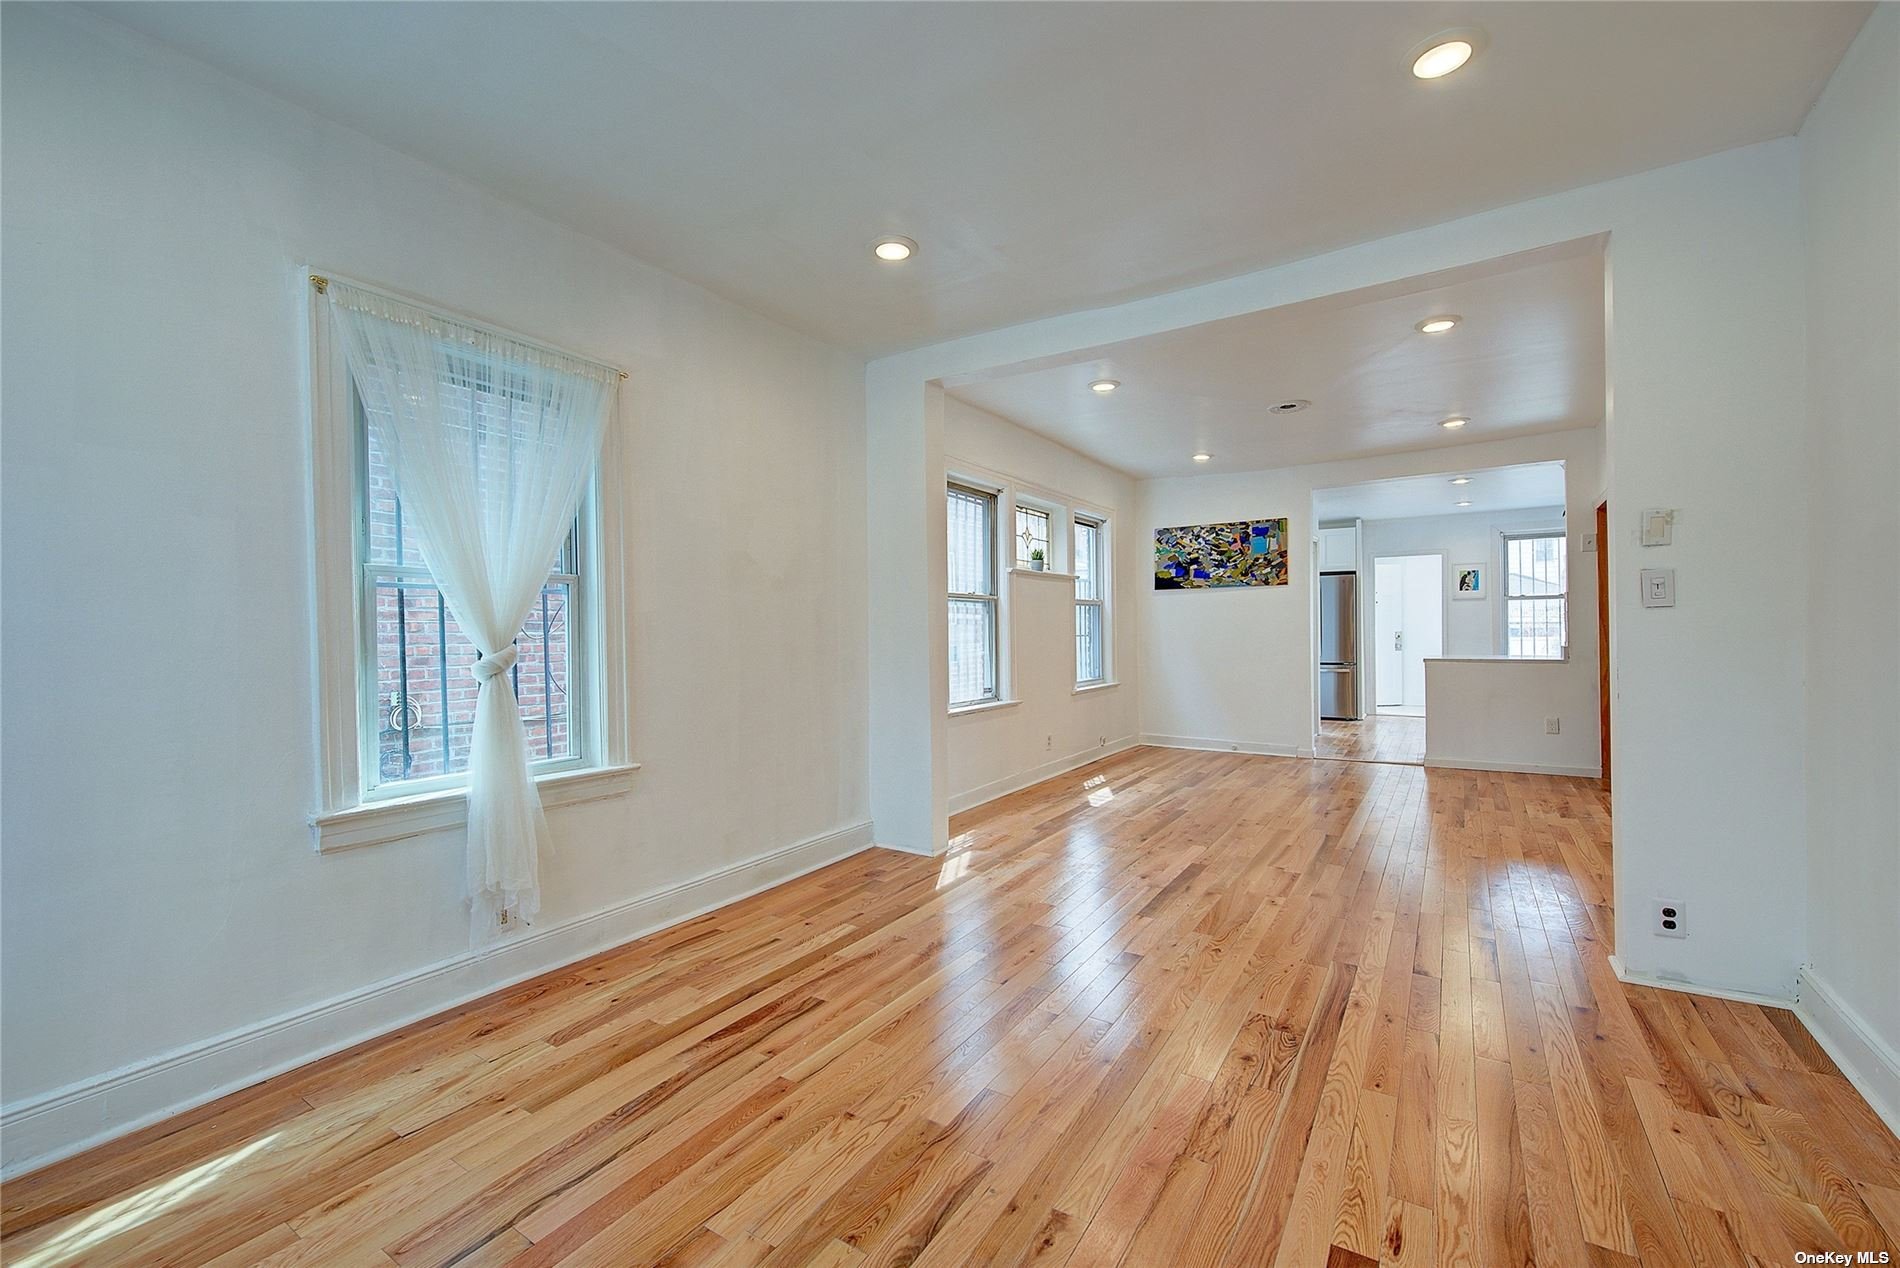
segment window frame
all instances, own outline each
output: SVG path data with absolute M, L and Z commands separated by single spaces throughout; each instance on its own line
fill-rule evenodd
M 1509 659 L 1540 661 L 1567 659 L 1569 644 L 1569 566 L 1568 535 L 1567 528 L 1509 531 L 1501 534 L 1499 569 L 1503 579 L 1502 630 L 1502 644 L 1504 656 Z M 1562 543 L 1560 551 L 1564 579 L 1562 589 L 1553 594 L 1514 594 L 1512 590 L 1511 543 L 1518 541 L 1546 540 L 1555 540 Z M 1556 655 L 1527 655 L 1512 652 L 1510 633 L 1513 602 L 1547 601 L 1555 599 L 1559 604 L 1561 633 Z
M 988 610 L 989 687 L 986 695 L 966 700 L 948 699 L 948 712 L 956 713 L 992 707 L 1004 701 L 1001 627 L 1002 623 L 1000 578 L 1002 574 L 999 529 L 1002 501 L 1000 492 L 952 475 L 945 480 L 946 510 L 948 497 L 957 493 L 982 500 L 986 508 L 985 531 L 985 551 L 987 562 L 988 593 L 951 591 L 946 574 L 946 605 L 944 611 L 947 633 L 951 605 L 960 602 L 984 602 Z M 945 670 L 948 675 L 948 661 L 946 657 Z
M 375 745 L 368 719 L 375 717 L 372 576 L 362 567 L 367 559 L 366 450 L 355 388 L 324 297 L 315 279 L 341 275 L 305 268 L 297 279 L 309 296 L 306 308 L 312 470 L 312 594 L 318 757 L 316 810 L 309 817 L 315 849 L 324 852 L 361 847 L 456 827 L 466 822 L 466 778 L 459 774 L 373 785 Z M 601 456 L 577 521 L 575 566 L 585 570 L 584 583 L 571 590 L 572 650 L 579 659 L 569 670 L 575 757 L 539 761 L 534 771 L 544 808 L 624 795 L 640 765 L 630 761 L 624 547 L 622 543 L 622 452 L 618 425 L 610 416 Z M 530 343 L 545 343 L 409 296 L 398 298 Z M 381 575 L 410 569 L 378 567 Z
M 1079 615 L 1082 609 L 1092 607 L 1096 610 L 1099 676 L 1087 679 L 1082 678 L 1079 650 L 1075 660 L 1076 677 L 1074 685 L 1077 690 L 1103 686 L 1112 682 L 1109 625 L 1108 519 L 1084 510 L 1074 510 L 1070 515 L 1071 570 L 1076 576 L 1075 606 Z M 1085 525 L 1091 529 L 1094 545 L 1090 562 L 1096 597 L 1087 599 L 1080 595 L 1080 570 L 1075 563 L 1076 549 L 1082 538 L 1080 528 Z
M 1043 547 L 1045 554 L 1043 571 L 1056 572 L 1054 556 L 1056 551 L 1056 532 L 1059 510 L 1042 505 L 1022 497 L 1014 497 L 1010 500 L 1012 525 L 1011 556 L 1017 569 L 1034 571 L 1033 561 L 1017 552 L 1021 535 L 1014 522 L 1021 516 L 1041 516 L 1046 529 Z

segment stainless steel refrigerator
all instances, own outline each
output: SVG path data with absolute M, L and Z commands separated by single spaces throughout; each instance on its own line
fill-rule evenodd
M 1356 720 L 1360 717 L 1357 688 L 1357 625 L 1356 574 L 1349 572 L 1321 573 L 1319 601 L 1320 644 L 1319 695 L 1321 716 L 1328 719 Z

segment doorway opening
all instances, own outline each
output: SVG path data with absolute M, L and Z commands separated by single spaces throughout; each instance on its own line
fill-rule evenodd
M 1425 661 L 1444 654 L 1445 618 L 1445 557 L 1438 553 L 1375 557 L 1374 562 L 1374 628 L 1372 676 L 1373 714 L 1378 715 L 1423 718 L 1426 711 Z

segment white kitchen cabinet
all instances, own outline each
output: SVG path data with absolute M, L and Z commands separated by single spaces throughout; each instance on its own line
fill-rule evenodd
M 1359 564 L 1359 527 L 1355 524 L 1339 527 L 1323 528 L 1319 529 L 1319 571 L 1357 571 Z

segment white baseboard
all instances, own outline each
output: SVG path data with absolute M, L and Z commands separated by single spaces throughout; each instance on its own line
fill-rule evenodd
M 1152 734 L 1143 733 L 1138 741 L 1144 745 L 1169 748 L 1286 757 L 1302 757 L 1302 748 L 1297 745 L 1264 744 L 1216 739 Z
M 957 814 L 1136 746 L 1138 742 L 1135 736 L 1110 741 L 1107 745 L 1086 749 L 1041 765 L 1024 772 L 951 796 L 948 801 L 949 814 Z
M 874 848 L 924 857 L 936 857 L 937 851 L 917 848 L 909 845 L 880 842 L 874 842 Z
M 1601 765 L 1579 766 L 1526 763 L 1504 763 L 1439 757 L 1428 754 L 1424 759 L 1424 765 L 1431 768 L 1556 775 L 1595 778 L 1601 778 Z
M 871 823 L 866 820 L 559 924 L 540 928 L 291 1012 L 0 1108 L 0 1179 L 16 1176 L 375 1037 L 731 903 L 872 847 Z
M 1807 1029 L 1890 1129 L 1900 1136 L 1900 1055 L 1809 965 L 1804 965 L 1797 974 L 1794 1010 Z
M 1793 999 L 1786 995 L 1772 995 L 1744 989 L 1708 984 L 1677 976 L 1666 976 L 1628 969 L 1619 956 L 1612 954 L 1607 957 L 1612 970 L 1620 981 L 1630 984 L 1789 1010 L 1795 1005 Z

